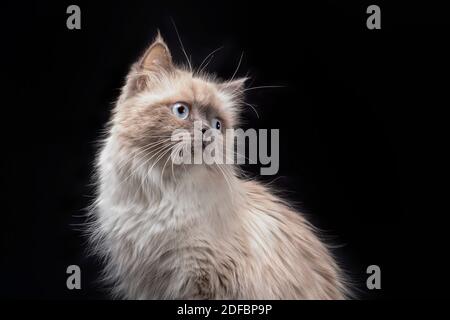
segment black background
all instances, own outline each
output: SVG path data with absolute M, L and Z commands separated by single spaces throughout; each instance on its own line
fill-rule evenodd
M 340 1 L 315 1 L 314 5 L 273 2 L 219 1 L 170 3 L 166 1 L 114 2 L 17 1 L 1 3 L 2 74 L 1 131 L 2 142 L 1 171 L 2 178 L 0 296 L 27 298 L 107 298 L 107 294 L 96 281 L 100 267 L 99 262 L 85 255 L 85 240 L 81 235 L 84 209 L 92 201 L 93 189 L 89 184 L 96 149 L 95 142 L 109 117 L 109 111 L 131 63 L 135 61 L 160 29 L 177 62 L 185 62 L 171 19 L 175 21 L 187 51 L 196 66 L 214 49 L 223 45 L 207 68 L 224 78 L 231 77 L 243 51 L 244 57 L 237 75 L 251 75 L 250 86 L 280 85 L 284 88 L 247 91 L 247 102 L 256 104 L 260 119 L 250 109 L 245 113 L 246 127 L 280 129 L 280 171 L 276 177 L 261 177 L 288 191 L 285 196 L 295 202 L 337 247 L 335 253 L 355 283 L 358 298 L 440 298 L 448 291 L 446 205 L 442 204 L 447 194 L 437 183 L 443 182 L 443 154 L 448 145 L 444 135 L 447 119 L 444 112 L 448 105 L 448 14 L 445 8 L 430 4 L 364 2 L 344 4 Z M 382 273 L 382 290 L 369 291 L 365 288 L 366 268 L 372 264 L 380 265 Z M 82 272 L 82 290 L 69 291 L 66 287 L 66 267 L 72 264 L 80 265 Z M 379 4 L 382 12 L 382 30 L 368 30 L 366 9 L 369 4 Z M 81 6 L 82 30 L 68 30 L 66 9 L 71 3 Z

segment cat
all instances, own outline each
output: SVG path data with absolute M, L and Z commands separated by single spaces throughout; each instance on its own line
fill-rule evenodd
M 213 126 L 220 130 L 237 126 L 245 88 L 245 79 L 222 81 L 210 75 L 175 65 L 168 47 L 159 33 L 139 61 L 133 64 L 112 113 L 111 119 L 96 162 L 97 197 L 92 210 L 90 231 L 93 250 L 103 258 L 105 266 L 103 280 L 110 284 L 112 297 L 130 299 L 346 299 L 348 291 L 343 273 L 311 224 L 298 212 L 266 186 L 256 181 L 243 178 L 237 165 L 173 165 L 169 152 L 175 147 L 170 138 L 173 131 L 179 129 L 192 130 L 193 121 L 202 121 L 208 129 Z

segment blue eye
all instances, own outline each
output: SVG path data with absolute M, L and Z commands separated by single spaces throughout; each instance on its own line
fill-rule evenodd
M 184 120 L 185 119 L 188 117 L 189 113 L 189 107 L 185 104 L 180 102 L 176 102 L 178 103 L 173 104 L 172 109 L 173 114 L 179 118 Z
M 216 118 L 213 118 L 211 122 L 211 125 L 213 129 L 220 130 L 222 129 L 222 124 L 220 120 Z

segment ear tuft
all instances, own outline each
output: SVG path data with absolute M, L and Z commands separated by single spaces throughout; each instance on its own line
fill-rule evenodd
M 243 77 L 235 80 L 226 81 L 220 84 L 219 86 L 221 90 L 228 93 L 232 95 L 238 95 L 242 94 L 245 87 L 245 83 L 248 79 L 247 77 Z
M 169 70 L 173 67 L 172 60 L 170 52 L 158 29 L 157 35 L 155 39 L 148 49 L 141 60 L 140 64 L 141 68 L 151 71 L 156 71 L 161 69 L 161 68 L 165 70 Z

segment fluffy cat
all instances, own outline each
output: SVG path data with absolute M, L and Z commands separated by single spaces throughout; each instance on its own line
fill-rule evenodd
M 220 129 L 231 128 L 237 125 L 245 79 L 222 82 L 208 75 L 196 73 L 173 64 L 169 49 L 159 34 L 143 56 L 132 67 L 113 111 L 107 134 L 97 160 L 97 196 L 92 212 L 91 236 L 94 251 L 105 259 L 104 280 L 110 283 L 115 297 L 130 299 L 344 299 L 347 291 L 339 267 L 306 219 L 260 183 L 241 178 L 236 165 L 173 165 L 169 156 L 174 144 L 170 139 L 172 132 L 181 128 L 192 131 L 193 120 L 200 120 L 210 127 L 212 121 L 220 120 Z

